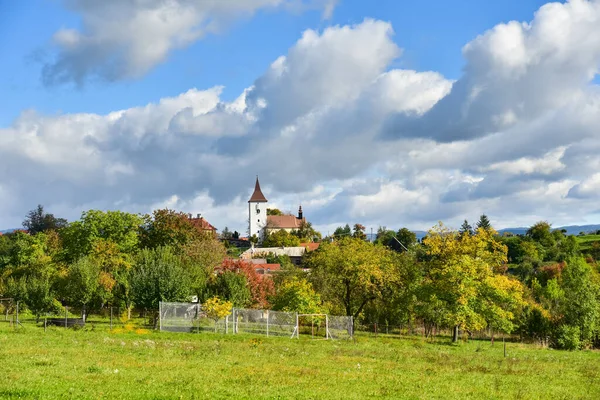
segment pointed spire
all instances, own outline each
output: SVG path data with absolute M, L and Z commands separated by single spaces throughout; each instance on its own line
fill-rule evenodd
M 256 178 L 255 189 L 249 201 L 247 202 L 268 202 L 261 190 L 259 182 L 258 176 L 258 174 Z
M 297 218 L 299 219 L 303 219 L 303 212 L 302 207 L 300 204 L 298 212 L 298 216 Z

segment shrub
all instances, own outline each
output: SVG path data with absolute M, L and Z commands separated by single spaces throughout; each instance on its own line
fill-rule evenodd
M 580 329 L 576 326 L 563 325 L 558 328 L 557 333 L 556 342 L 558 349 L 570 350 L 570 351 L 579 349 L 581 346 L 580 333 Z

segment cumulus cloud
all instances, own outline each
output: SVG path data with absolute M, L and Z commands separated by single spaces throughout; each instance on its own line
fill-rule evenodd
M 463 76 L 454 82 L 435 72 L 392 69 L 391 65 L 402 53 L 389 23 L 367 19 L 361 24 L 305 31 L 299 40 L 232 103 L 221 100 L 221 87 L 190 91 L 157 103 L 105 114 L 69 114 L 50 117 L 26 111 L 12 126 L 0 130 L 0 158 L 6 161 L 0 172 L 0 200 L 0 215 L 19 219 L 33 206 L 9 199 L 33 199 L 70 218 L 85 208 L 118 208 L 130 211 L 147 211 L 161 204 L 191 212 L 202 212 L 214 225 L 244 231 L 247 203 L 256 173 L 271 204 L 293 213 L 300 202 L 311 222 L 325 231 L 341 224 L 359 222 L 375 228 L 379 225 L 425 229 L 441 219 L 457 227 L 465 217 L 471 220 L 486 212 L 497 227 L 526 225 L 545 218 L 555 224 L 596 222 L 600 163 L 600 89 L 592 80 L 600 63 L 600 1 L 575 0 L 543 6 L 530 22 L 500 24 L 467 44 L 463 51 L 467 62 Z
M 324 18 L 330 18 L 335 6 L 335 1 L 329 0 L 133 0 L 63 0 L 68 8 L 81 16 L 82 29 L 62 28 L 54 34 L 53 41 L 58 50 L 55 60 L 44 66 L 42 77 L 45 85 L 73 82 L 81 86 L 89 78 L 99 78 L 110 81 L 140 77 L 156 65 L 164 61 L 173 50 L 185 47 L 209 34 L 220 32 L 234 20 L 251 16 L 260 9 L 292 8 L 296 9 L 323 8 Z

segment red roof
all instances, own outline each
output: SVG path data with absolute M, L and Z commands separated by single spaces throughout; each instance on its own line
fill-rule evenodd
M 198 228 L 202 229 L 203 230 L 209 230 L 214 231 L 218 230 L 215 227 L 202 217 L 198 217 L 200 218 L 189 218 L 193 225 L 194 225 Z
M 253 266 L 255 270 L 258 274 L 265 275 L 269 275 L 273 272 L 275 271 L 279 271 L 281 268 L 280 264 L 253 264 Z
M 255 185 L 255 189 L 249 201 L 247 202 L 267 202 L 267 200 L 263 194 L 260 187 L 259 181 L 257 176 Z
M 305 223 L 305 218 L 300 219 L 293 215 L 281 215 L 279 216 L 267 216 L 267 229 L 272 228 L 277 229 L 275 228 L 288 229 L 299 229 L 304 221 Z
M 313 251 L 319 248 L 320 244 L 321 243 L 303 243 L 299 245 L 299 246 L 307 248 L 308 251 Z

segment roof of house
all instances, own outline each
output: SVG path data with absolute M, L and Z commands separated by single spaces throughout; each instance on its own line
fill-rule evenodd
M 200 218 L 189 218 L 193 225 L 194 225 L 198 228 L 202 229 L 203 230 L 207 230 L 216 231 L 217 229 L 205 219 L 202 217 L 198 217 Z
M 280 264 L 256 264 L 254 265 L 253 265 L 255 270 L 258 274 L 267 275 L 271 275 L 271 272 L 278 271 L 282 268 L 281 267 Z
M 255 185 L 255 189 L 251 197 L 248 202 L 267 202 L 267 200 L 261 190 L 258 178 L 258 176 L 257 176 Z
M 285 229 L 299 229 L 304 222 L 306 221 L 305 218 L 300 219 L 293 215 L 280 215 L 278 216 L 272 215 L 267 217 L 267 226 L 266 224 L 267 229 L 271 228 L 276 229 L 276 228 Z
M 308 251 L 313 251 L 318 249 L 320 245 L 320 243 L 303 243 L 299 246 L 306 247 Z

